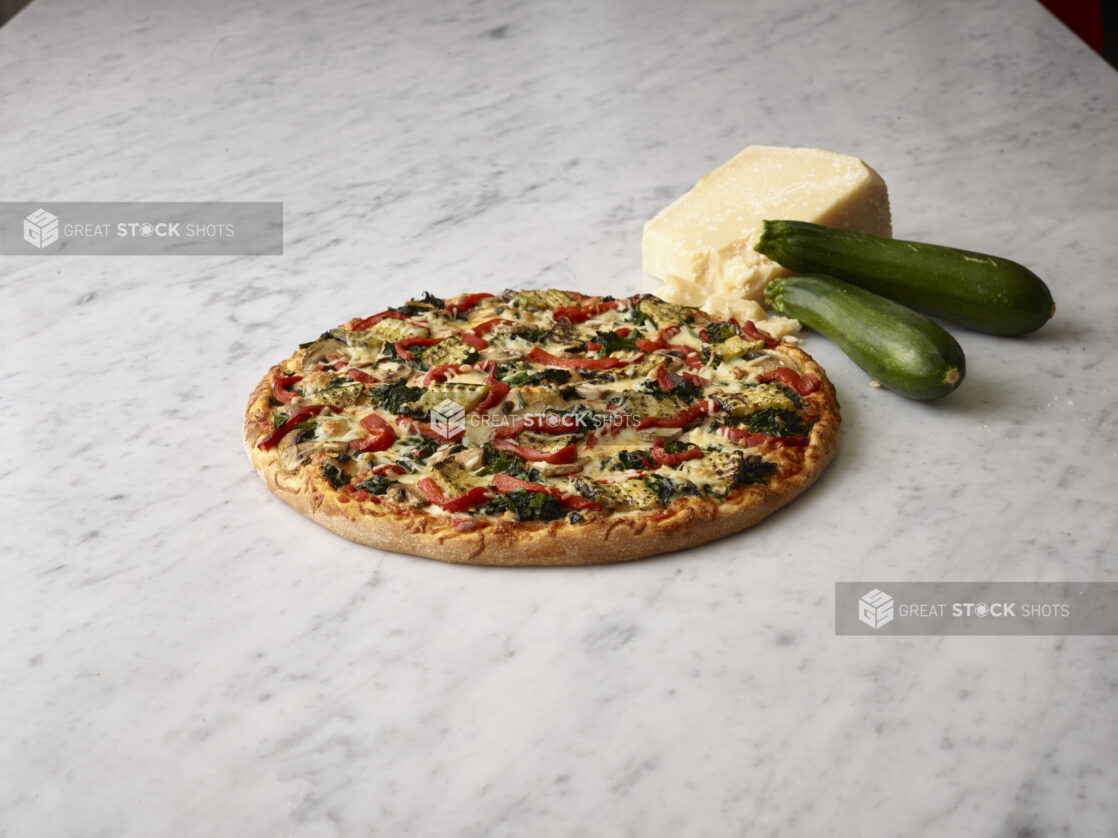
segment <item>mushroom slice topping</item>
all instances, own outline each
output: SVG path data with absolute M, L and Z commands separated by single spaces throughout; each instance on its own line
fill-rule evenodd
M 278 447 L 278 452 L 281 462 L 285 469 L 293 470 L 308 460 L 313 453 L 320 451 L 335 456 L 345 452 L 348 448 L 348 442 L 335 440 L 327 441 L 305 439 L 312 432 L 308 430 L 300 430 L 286 435 L 281 441 Z
M 386 496 L 390 501 L 400 504 L 413 507 L 420 507 L 425 506 L 428 502 L 426 498 L 419 490 L 412 486 L 403 484 L 395 484 L 387 489 Z
M 324 337 L 314 342 L 305 350 L 302 360 L 303 370 L 307 369 L 315 364 L 326 361 L 330 355 L 336 355 L 341 358 L 350 359 L 350 351 L 346 344 L 334 337 Z
M 379 382 L 383 384 L 394 384 L 408 378 L 414 370 L 406 364 L 397 361 L 385 360 L 376 365 L 374 372 Z

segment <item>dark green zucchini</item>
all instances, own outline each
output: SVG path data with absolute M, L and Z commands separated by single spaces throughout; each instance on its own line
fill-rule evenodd
M 965 377 L 965 356 L 958 342 L 943 328 L 928 318 L 890 300 L 832 277 L 801 275 L 772 279 L 765 291 L 766 302 L 779 313 L 792 317 L 832 340 L 860 367 L 888 389 L 913 399 L 926 400 L 942 397 L 956 389 Z
M 1039 277 L 1018 263 L 988 255 L 941 246 L 891 239 L 798 221 L 765 221 L 756 250 L 795 272 L 831 275 L 896 301 L 918 311 L 984 333 L 1007 336 L 1026 334 L 1040 328 L 1052 317 L 1055 307 L 1049 288 Z

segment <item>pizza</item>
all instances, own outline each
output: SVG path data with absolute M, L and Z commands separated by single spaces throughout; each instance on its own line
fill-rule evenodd
M 369 317 L 359 317 L 324 333 L 269 370 L 251 395 L 244 417 L 244 445 L 270 491 L 329 530 L 364 545 L 452 562 L 492 565 L 575 565 L 623 561 L 698 545 L 743 530 L 792 500 L 820 475 L 836 451 L 840 422 L 836 395 L 823 370 L 792 341 L 776 339 L 749 321 L 724 320 L 644 294 L 622 299 L 557 290 L 522 290 L 439 299 L 430 293 Z

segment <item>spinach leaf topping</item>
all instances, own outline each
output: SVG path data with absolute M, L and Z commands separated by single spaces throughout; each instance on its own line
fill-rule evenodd
M 530 482 L 536 482 L 541 478 L 538 470 L 527 466 L 527 461 L 512 452 L 496 448 L 491 443 L 486 442 L 483 447 L 483 466 L 479 473 L 483 475 L 502 473 Z
M 280 412 L 273 415 L 273 430 L 277 429 L 288 420 L 289 414 Z M 297 424 L 294 428 L 300 430 L 316 428 L 316 417 L 311 417 L 304 421 Z
M 394 413 L 399 413 L 403 405 L 420 399 L 424 392 L 423 388 L 407 386 L 404 379 L 393 384 L 381 385 L 370 388 L 369 394 L 373 404 Z
M 702 388 L 692 382 L 682 378 L 670 392 L 665 391 L 660 385 L 658 380 L 654 378 L 646 378 L 636 387 L 636 391 L 649 394 L 659 399 L 671 396 L 677 397 L 688 403 L 702 397 Z
M 728 322 L 717 322 L 706 325 L 705 330 L 710 339 L 709 343 L 719 343 L 723 342 L 731 337 L 740 336 L 741 332 L 739 327 L 727 321 Z
M 570 370 L 558 368 L 547 368 L 539 370 L 533 370 L 525 364 L 514 362 L 513 363 L 497 365 L 497 377 L 511 387 L 517 387 L 547 383 L 566 384 L 572 377 Z
M 765 483 L 777 467 L 775 463 L 759 459 L 753 459 L 747 458 L 736 476 L 735 484 L 742 484 Z
M 713 484 L 704 485 L 703 490 L 707 495 L 718 498 L 724 498 L 734 486 L 766 483 L 778 467 L 775 463 L 767 461 L 756 455 L 744 455 L 740 452 L 734 452 L 729 459 L 719 469 L 720 480 Z
M 328 461 L 321 465 L 321 474 L 329 483 L 336 490 L 349 483 L 349 478 L 345 473 L 342 466 L 337 463 Z
M 639 309 L 635 303 L 630 308 L 628 312 L 628 320 L 640 328 L 651 322 L 652 318 Z
M 699 488 L 692 482 L 688 480 L 683 480 L 675 483 L 675 489 L 677 493 L 683 496 L 699 496 L 701 493 Z
M 393 361 L 404 364 L 416 370 L 426 370 L 428 367 L 419 360 L 407 360 L 400 357 L 395 348 L 394 343 L 387 341 L 383 345 L 378 356 L 378 361 Z M 425 347 L 413 347 L 410 351 L 414 354 L 421 355 Z
M 609 466 L 610 471 L 617 471 L 635 469 L 653 469 L 659 467 L 651 457 L 651 451 L 646 450 L 620 450 L 610 458 L 616 461 Z
M 374 475 L 356 484 L 355 488 L 364 490 L 374 495 L 384 495 L 391 485 L 398 483 L 398 481 L 393 479 L 388 478 L 383 475 Z
M 544 329 L 535 329 L 526 326 L 522 326 L 516 330 L 514 334 L 519 337 L 536 344 L 542 343 L 550 330 Z
M 405 457 L 414 464 L 418 464 L 423 462 L 435 452 L 441 446 L 438 442 L 428 437 L 422 436 L 408 438 L 407 442 L 409 446 L 405 451 Z
M 563 517 L 566 513 L 557 500 L 546 493 L 523 490 L 516 490 L 507 494 L 499 495 L 484 506 L 483 511 L 490 514 L 498 514 L 508 511 L 515 512 L 519 521 L 552 521 Z
M 680 440 L 669 440 L 662 443 L 666 453 L 671 454 L 682 453 L 688 451 L 693 447 L 693 443 L 684 442 Z
M 614 331 L 597 332 L 592 341 L 599 345 L 598 357 L 603 358 L 616 351 L 635 351 L 637 347 L 635 342 L 636 336 L 622 337 Z
M 400 307 L 389 310 L 396 311 L 409 317 L 424 313 L 428 313 L 433 310 L 446 308 L 446 304 L 444 300 L 437 297 L 424 290 L 422 299 L 412 300 Z
M 795 411 L 781 410 L 774 408 L 764 408 L 745 417 L 743 424 L 750 432 L 763 434 L 776 437 L 797 437 L 805 435 L 809 429 Z
M 661 505 L 666 505 L 671 499 L 675 492 L 675 488 L 671 480 L 660 475 L 654 474 L 649 474 L 640 478 L 656 495 Z
M 596 411 L 583 403 L 579 403 L 560 410 L 549 410 L 547 413 L 562 417 L 567 416 L 574 417 L 578 425 L 577 433 L 590 429 L 596 430 L 604 427 L 617 420 L 612 414 Z

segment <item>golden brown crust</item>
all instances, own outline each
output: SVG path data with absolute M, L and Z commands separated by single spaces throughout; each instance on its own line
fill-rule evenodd
M 818 416 L 806 447 L 794 450 L 803 460 L 796 469 L 794 459 L 787 462 L 791 475 L 780 469 L 767 484 L 736 487 L 723 502 L 693 497 L 678 498 L 660 513 L 591 514 L 581 523 L 520 524 L 503 521 L 476 520 L 466 516 L 438 515 L 389 503 L 351 500 L 334 491 L 312 468 L 285 473 L 275 457 L 255 447 L 267 432 L 272 379 L 284 365 L 272 368 L 250 395 L 244 418 L 244 442 L 251 461 L 271 491 L 294 508 L 344 538 L 373 547 L 455 563 L 500 566 L 540 566 L 583 565 L 620 562 L 683 549 L 719 539 L 754 525 L 801 494 L 818 478 L 836 453 L 841 419 L 835 391 L 821 367 L 803 351 L 784 343 L 780 350 L 794 359 L 803 371 L 818 376 L 823 386 L 808 398 Z

